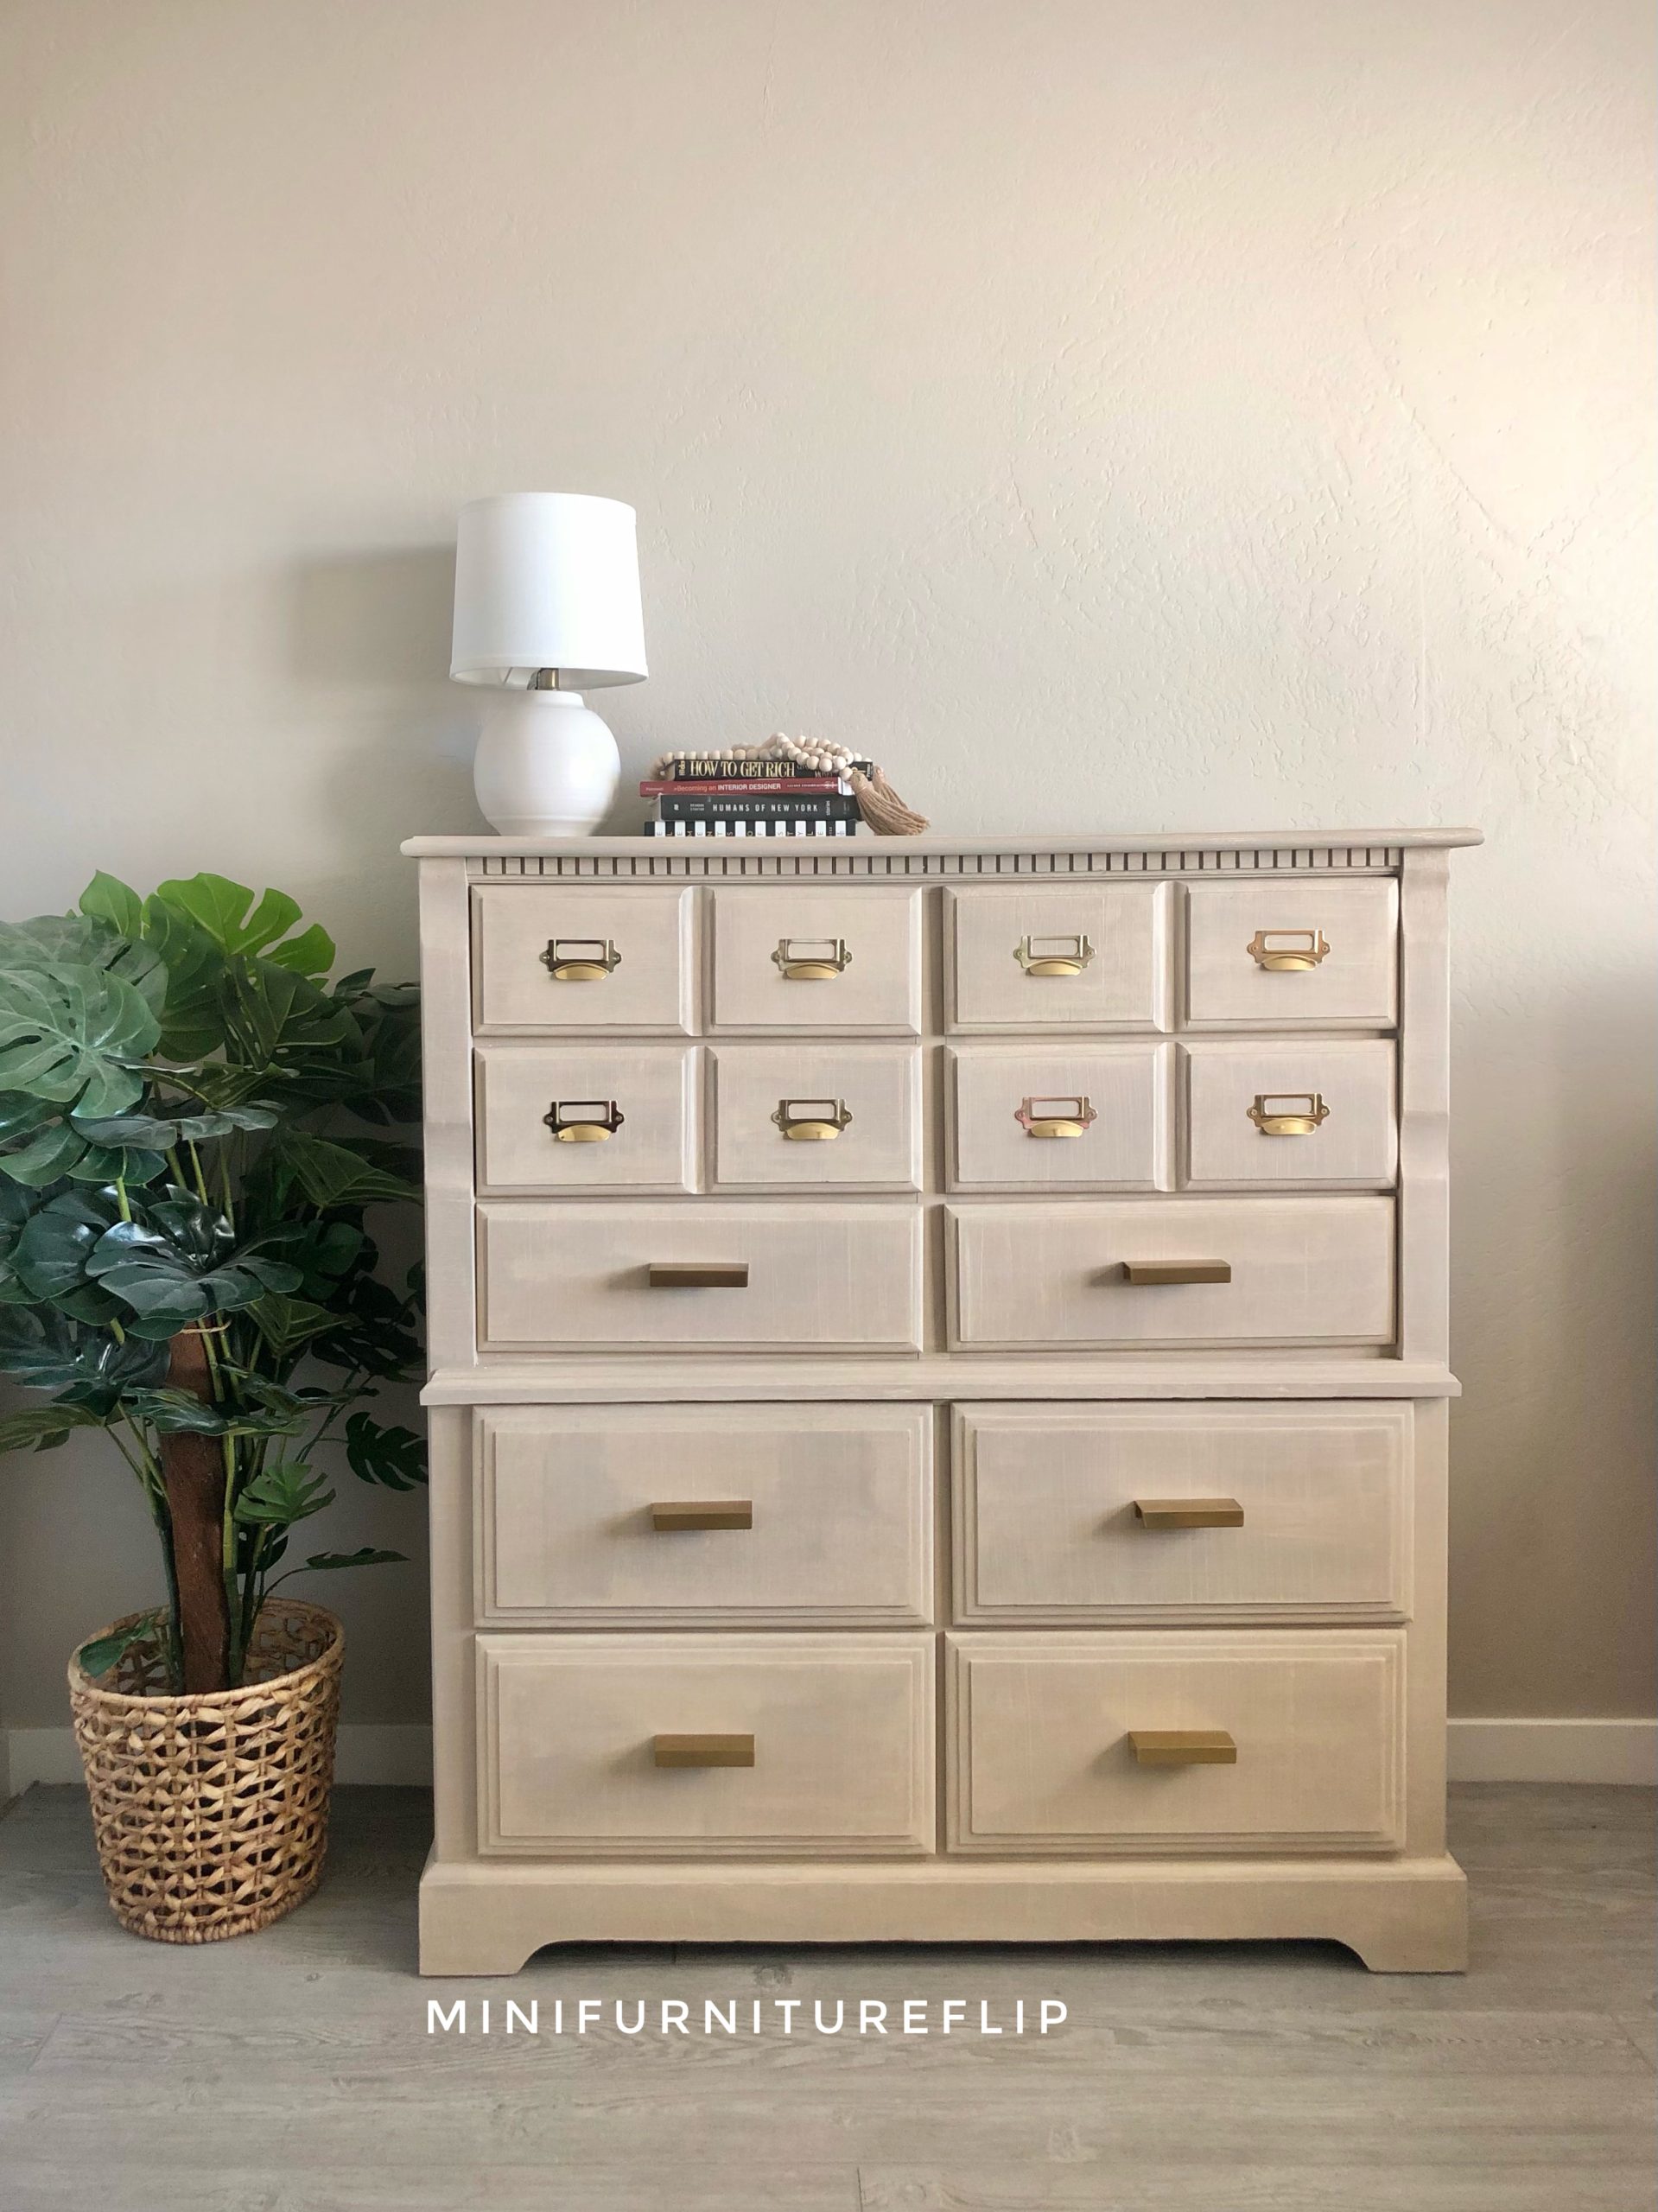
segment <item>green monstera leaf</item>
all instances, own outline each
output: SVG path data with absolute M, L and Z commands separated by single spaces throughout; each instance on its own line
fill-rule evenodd
M 406 1427 L 376 1423 L 366 1413 L 353 1414 L 346 1422 L 346 1454 L 353 1471 L 363 1481 L 403 1491 L 427 1483 L 426 1447 L 424 1439 Z
M 159 1010 L 165 995 L 168 977 L 157 951 L 135 937 L 129 938 L 90 915 L 41 916 L 20 924 L 0 924 L 0 969 L 86 966 L 107 971 L 131 985 L 154 1010 Z
M 192 879 L 172 879 L 158 886 L 156 898 L 188 918 L 227 956 L 266 953 L 270 960 L 305 976 L 327 973 L 335 957 L 335 947 L 327 932 L 314 924 L 284 943 L 278 943 L 302 917 L 299 904 L 286 893 L 267 889 L 255 905 L 252 889 L 220 876 L 202 872 Z
M 118 1115 L 139 1098 L 145 1086 L 141 1066 L 159 1039 L 160 1027 L 155 1011 L 136 988 L 117 974 L 92 966 L 44 964 L 33 967 L 0 966 L 0 1091 L 22 1093 L 95 1116 Z

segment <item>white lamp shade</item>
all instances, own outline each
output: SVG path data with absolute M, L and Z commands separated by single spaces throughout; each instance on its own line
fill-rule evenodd
M 514 493 L 480 499 L 463 506 L 459 519 L 451 676 L 459 682 L 525 685 L 539 669 L 556 670 L 565 687 L 575 690 L 638 680 L 646 677 L 634 508 L 604 497 L 566 493 Z

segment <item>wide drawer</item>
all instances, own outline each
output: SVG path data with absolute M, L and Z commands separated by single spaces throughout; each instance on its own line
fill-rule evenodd
M 644 1856 L 919 1855 L 933 1849 L 933 1639 L 929 1636 L 557 1637 L 488 1634 L 477 1637 L 480 1709 L 480 1849 L 487 1853 Z
M 916 1033 L 919 1027 L 921 906 L 918 891 L 832 885 L 725 887 L 713 893 L 713 1023 L 719 1030 L 785 1030 L 807 1033 Z
M 1197 1853 L 1387 1851 L 1403 1841 L 1405 1632 L 1331 1630 L 1299 1633 L 1261 1630 L 1237 1633 L 1111 1630 L 1041 1635 L 964 1635 L 948 1637 L 949 1844 L 956 1852 L 1093 1854 L 1152 1850 Z
M 1042 887 L 976 887 L 948 893 L 946 941 L 952 1027 L 956 1030 L 1166 1030 L 1173 1027 L 1170 953 L 1172 887 L 1164 884 L 1103 887 L 1084 884 Z
M 1358 1188 L 1390 1188 L 1396 1169 L 1394 1052 L 1391 1041 L 1309 1038 L 1302 1040 L 1259 1039 L 1191 1043 L 1182 1051 L 1187 1071 L 1185 1182 L 1193 1188 L 1246 1188 L 1293 1185 Z
M 921 1158 L 920 1052 L 910 1046 L 809 1045 L 789 1043 L 721 1046 L 711 1051 L 715 1187 L 724 1190 L 910 1191 L 919 1189 Z
M 1160 1199 L 1057 1205 L 1044 1209 L 994 1205 L 950 1207 L 951 1343 L 962 1349 L 1384 1344 L 1394 1334 L 1393 1203 L 1382 1198 L 1324 1197 L 1302 1198 Z
M 480 1624 L 559 1626 L 890 1625 L 927 1623 L 932 1617 L 931 1408 L 819 1404 L 806 1409 L 770 1406 L 511 1408 L 480 1413 L 475 1433 L 476 1610 Z
M 611 1191 L 689 1192 L 695 1185 L 697 1108 L 694 1047 L 630 1045 L 582 1046 L 503 1043 L 479 1047 L 475 1058 L 477 1088 L 477 1184 L 480 1193 Z
M 909 1206 L 835 1203 L 816 1206 L 702 1202 L 672 1207 L 568 1202 L 558 1205 L 488 1201 L 479 1207 L 480 1345 L 486 1351 L 764 1349 L 918 1351 L 920 1344 L 921 1228 L 919 1211 Z
M 483 886 L 473 892 L 474 1026 L 480 1033 L 594 1032 L 689 1032 L 693 1028 L 692 890 L 657 887 L 616 889 L 554 884 Z
M 959 1191 L 1151 1189 L 1171 1185 L 1174 1046 L 1152 1044 L 1093 1045 L 969 1046 L 950 1052 L 950 1188 Z
M 1396 1013 L 1398 887 L 1393 879 L 1348 881 L 1264 876 L 1230 883 L 1193 883 L 1189 887 L 1185 1015 L 1192 1024 L 1279 1028 L 1342 1026 L 1391 1027 Z
M 1410 1612 L 1412 1408 L 1384 1402 L 1344 1405 L 966 1406 L 956 1408 L 952 1471 L 955 1618 L 962 1622 L 1059 1624 L 1143 1621 L 1400 1621 Z

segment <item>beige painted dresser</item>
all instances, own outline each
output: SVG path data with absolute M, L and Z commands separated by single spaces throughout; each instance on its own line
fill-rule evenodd
M 1464 1961 L 1464 1884 L 1444 1838 L 1447 1313 L 1447 859 L 1472 831 L 747 842 L 418 838 L 426 1020 L 436 1838 L 422 1886 L 422 1967 L 429 1974 L 506 1974 L 549 1942 L 1335 1937 L 1378 1969 L 1452 1970 Z

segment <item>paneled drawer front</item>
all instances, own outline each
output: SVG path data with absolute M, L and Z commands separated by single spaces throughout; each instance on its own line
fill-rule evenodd
M 1114 1046 L 1045 1045 L 966 1046 L 950 1052 L 950 1188 L 962 1191 L 1129 1189 L 1167 1187 L 1172 1180 L 1170 1132 L 1173 1047 L 1149 1044 Z
M 920 1051 L 912 1046 L 791 1044 L 721 1046 L 709 1053 L 713 1066 L 715 1185 L 726 1190 L 915 1190 L 920 1186 Z
M 1404 1633 L 1398 1630 L 1121 1631 L 949 1637 L 950 1847 L 969 1853 L 1048 1852 L 1077 1856 L 1151 1849 L 1193 1853 L 1396 1850 L 1402 1840 Z
M 786 1030 L 808 1033 L 876 1033 L 913 1034 L 918 1031 L 921 916 L 919 892 L 857 886 L 721 888 L 713 893 L 713 1021 L 721 1030 Z
M 480 1047 L 476 1055 L 478 1189 L 484 1193 L 626 1190 L 677 1192 L 694 1188 L 696 1116 L 694 1048 L 667 1046 L 569 1046 L 502 1044 Z
M 946 924 L 951 992 L 951 1027 L 957 1031 L 1091 1029 L 1113 1031 L 1172 1028 L 1172 995 L 1169 959 L 1172 887 L 1163 883 L 1104 887 L 1085 885 L 970 889 L 948 893 Z
M 1320 1038 L 1297 1043 L 1267 1039 L 1191 1044 L 1183 1050 L 1187 1069 L 1187 1181 L 1195 1188 L 1242 1188 L 1289 1185 L 1385 1188 L 1394 1183 L 1397 1155 L 1394 1048 L 1390 1040 L 1340 1041 Z
M 480 1635 L 480 1848 L 486 1853 L 646 1856 L 921 1855 L 933 1847 L 932 1637 L 926 1636 L 552 1637 Z
M 965 1349 L 1375 1344 L 1391 1341 L 1394 1330 L 1394 1228 L 1392 1203 L 1385 1198 L 1333 1197 L 1289 1199 L 1147 1200 L 1056 1205 L 1042 1211 L 1001 1205 L 950 1207 L 952 1341 Z M 1134 1274 L 1204 1276 L 1224 1268 L 1228 1281 L 1134 1281 Z
M 480 1348 L 488 1351 L 765 1349 L 915 1351 L 920 1347 L 921 1219 L 916 1209 L 843 1202 L 816 1207 L 708 1202 L 675 1207 L 489 1201 L 480 1206 Z
M 806 1422 L 797 1408 L 761 1406 L 512 1408 L 480 1414 L 475 1432 L 477 1607 L 480 1624 L 579 1626 L 925 1624 L 933 1616 L 931 1408 L 817 1405 Z
M 1159 1620 L 1401 1621 L 1410 1612 L 1412 1410 L 1408 1406 L 1382 1402 L 1350 1405 L 967 1406 L 957 1409 L 953 1459 L 955 1616 L 960 1621 L 1066 1624 Z
M 686 1033 L 692 1029 L 692 891 L 660 888 L 609 890 L 597 886 L 494 886 L 473 891 L 474 1022 L 480 1033 L 594 1031 Z
M 1265 877 L 1229 883 L 1192 883 L 1189 887 L 1186 1017 L 1192 1023 L 1275 1028 L 1340 1026 L 1390 1027 L 1396 1017 L 1397 885 L 1394 880 L 1329 881 Z

